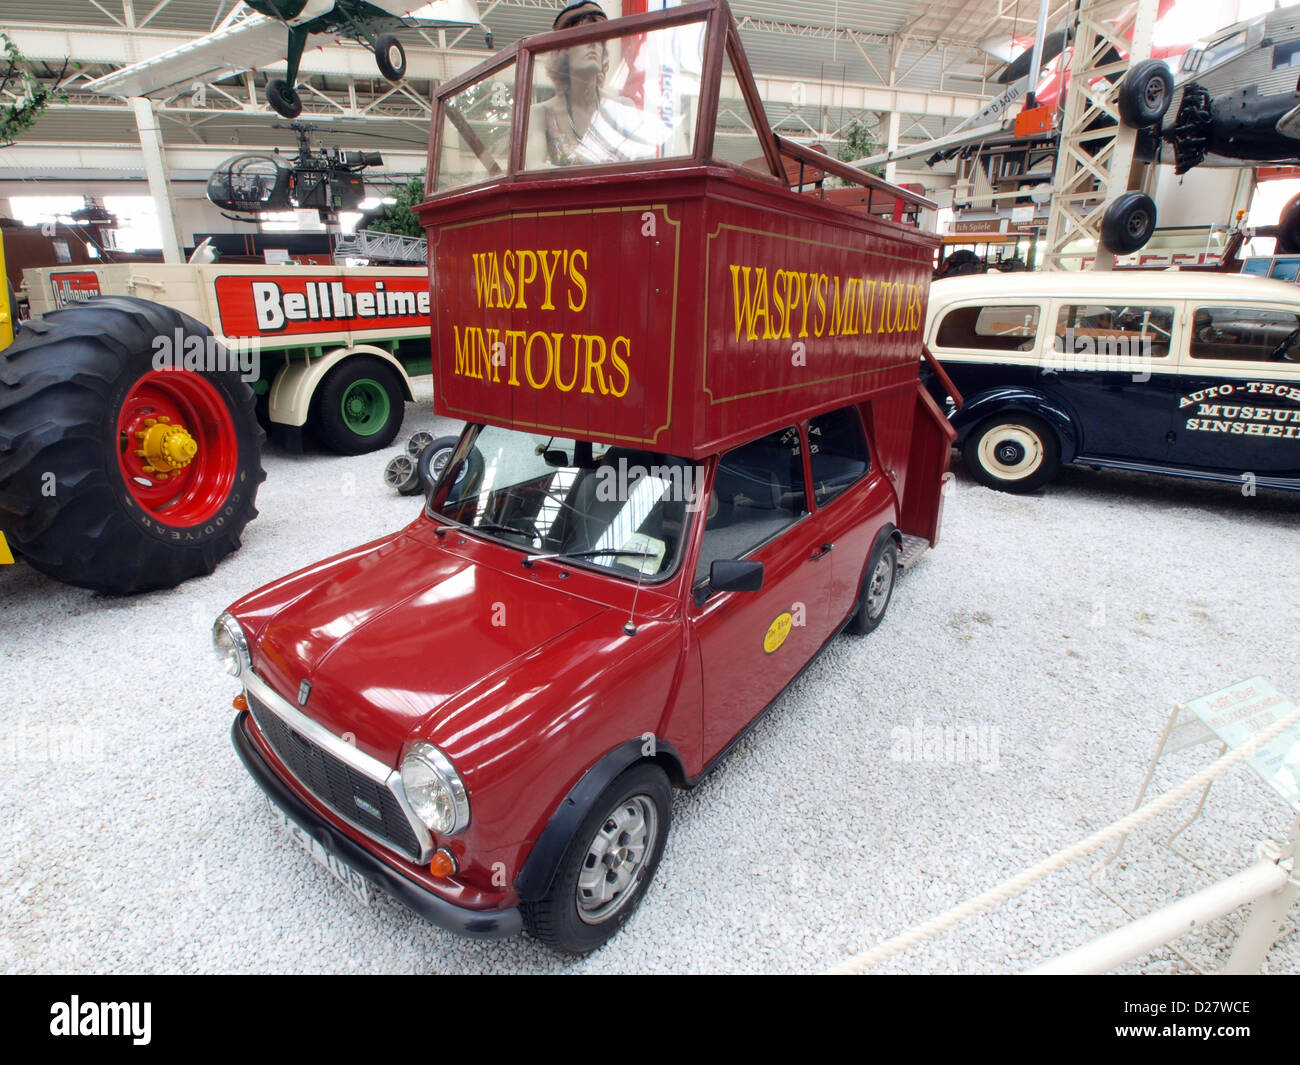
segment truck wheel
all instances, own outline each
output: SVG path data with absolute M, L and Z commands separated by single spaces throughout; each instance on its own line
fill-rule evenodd
M 406 54 L 400 40 L 392 34 L 384 34 L 378 38 L 374 50 L 377 67 L 384 78 L 391 82 L 400 82 L 404 76 L 407 66 Z
M 974 478 L 984 485 L 999 490 L 1016 493 L 1032 492 L 1050 481 L 1059 470 L 1059 443 L 1053 430 L 1037 417 L 1011 412 L 985 420 L 966 438 L 962 453 L 964 462 Z
M 170 587 L 213 570 L 218 561 L 238 548 L 243 527 L 256 515 L 255 492 L 265 477 L 259 457 L 264 434 L 255 418 L 253 393 L 237 372 L 155 368 L 159 337 L 180 345 L 184 356 L 197 338 L 204 352 L 222 352 L 205 326 L 179 311 L 134 297 L 100 297 L 93 301 L 52 312 L 28 324 L 21 338 L 0 356 L 0 528 L 34 569 L 59 580 L 111 594 L 126 595 Z
M 1141 192 L 1131 191 L 1120 196 L 1106 209 L 1101 226 L 1101 242 L 1111 253 L 1124 254 L 1134 252 L 1146 245 L 1155 229 L 1156 223 L 1156 207 L 1151 197 Z
M 1118 106 L 1122 120 L 1131 127 L 1142 128 L 1160 123 L 1168 109 L 1172 100 L 1174 89 L 1174 79 L 1167 65 L 1158 59 L 1150 59 L 1139 63 L 1130 69 L 1123 79 L 1118 96 Z
M 887 537 L 875 550 L 867 565 L 857 610 L 845 628 L 852 634 L 864 635 L 875 630 L 883 620 L 892 596 L 898 567 L 898 555 L 897 546 L 892 537 Z
M 653 763 L 639 763 L 618 776 L 596 801 L 571 838 L 548 894 L 538 901 L 520 904 L 525 928 L 534 937 L 565 953 L 584 954 L 602 945 L 621 927 L 639 904 L 661 858 L 671 822 L 671 789 L 665 773 Z
M 404 395 L 400 379 L 392 367 L 376 359 L 352 355 L 330 371 L 319 388 L 315 400 L 315 427 L 326 447 L 341 454 L 363 454 L 389 446 L 400 429 L 404 415 Z
M 270 107 L 277 113 L 283 117 L 292 119 L 297 117 L 301 114 L 303 105 L 300 97 L 295 88 L 282 79 L 273 79 L 266 85 L 266 100 Z

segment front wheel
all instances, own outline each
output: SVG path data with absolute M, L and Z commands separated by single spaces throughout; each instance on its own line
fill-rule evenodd
M 1016 493 L 1031 492 L 1048 483 L 1059 470 L 1059 445 L 1055 433 L 1041 420 L 1032 416 L 1010 413 L 986 420 L 968 436 L 963 447 L 963 459 L 969 471 L 980 483 L 998 490 Z
M 640 763 L 625 771 L 606 788 L 572 836 L 549 892 L 541 900 L 520 904 L 525 927 L 532 936 L 565 953 L 584 954 L 599 947 L 618 931 L 638 906 L 662 856 L 671 820 L 671 789 L 665 773 L 653 763 Z
M 354 355 L 345 359 L 326 376 L 316 396 L 314 409 L 316 430 L 325 446 L 339 454 L 363 454 L 388 446 L 396 436 L 403 422 L 405 397 L 400 378 L 391 366 L 376 359 Z

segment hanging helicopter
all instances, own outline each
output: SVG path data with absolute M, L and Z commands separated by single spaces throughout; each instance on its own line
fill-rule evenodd
M 238 21 L 229 19 L 212 33 L 88 82 L 85 87 L 94 92 L 124 96 L 143 95 L 204 76 L 220 78 L 287 59 L 287 76 L 268 81 L 265 98 L 272 109 L 285 118 L 297 118 L 303 107 L 296 85 L 300 63 L 309 37 L 326 34 L 359 42 L 372 50 L 380 73 L 389 81 L 399 82 L 406 73 L 406 52 L 392 30 L 413 27 L 427 28 L 481 26 L 475 0 L 244 0 L 245 6 L 257 13 Z
M 207 198 L 219 208 L 252 218 L 226 216 L 238 221 L 257 220 L 263 212 L 315 209 L 326 223 L 337 221 L 338 212 L 357 209 L 367 195 L 362 173 L 368 167 L 383 165 L 382 155 L 378 152 L 346 150 L 335 148 L 313 149 L 308 134 L 321 130 L 318 126 L 295 122 L 275 128 L 288 128 L 294 131 L 298 144 L 297 156 L 289 160 L 277 153 L 243 153 L 225 160 L 210 175 L 207 185 Z

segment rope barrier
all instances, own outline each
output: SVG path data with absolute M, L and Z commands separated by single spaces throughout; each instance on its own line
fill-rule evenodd
M 1075 860 L 1116 840 L 1158 816 L 1245 759 L 1290 728 L 1300 724 L 1300 706 L 1231 752 L 1226 753 L 1205 769 L 1120 820 L 1027 869 L 1013 878 L 828 970 L 832 976 L 859 973 L 948 930 L 962 921 L 1023 891 L 1034 882 L 1047 876 Z

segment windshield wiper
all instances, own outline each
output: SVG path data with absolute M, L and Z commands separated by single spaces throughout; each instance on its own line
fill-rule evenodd
M 532 539 L 537 539 L 536 532 L 514 526 L 497 523 L 485 523 L 483 524 L 465 526 L 468 531 L 472 532 L 479 531 L 505 533 L 526 536 Z
M 621 549 L 598 549 L 576 552 L 560 552 L 524 557 L 523 562 L 524 568 L 532 568 L 533 564 L 540 561 L 559 559 L 577 559 L 610 556 L 627 557 L 645 559 L 653 559 L 658 557 L 652 553 L 632 551 Z

